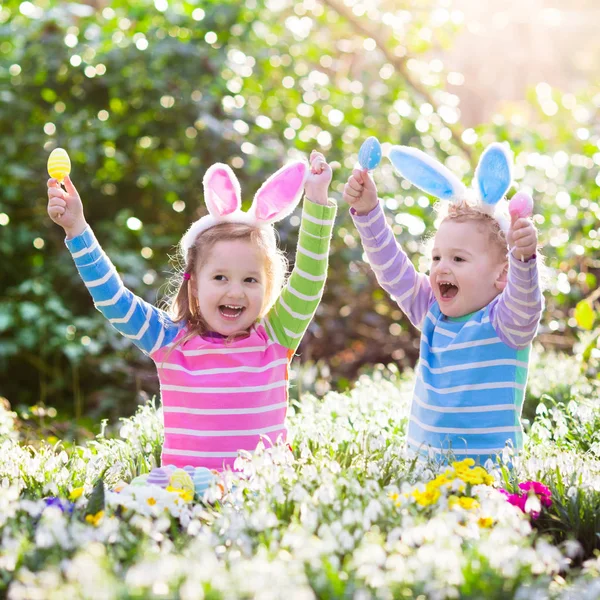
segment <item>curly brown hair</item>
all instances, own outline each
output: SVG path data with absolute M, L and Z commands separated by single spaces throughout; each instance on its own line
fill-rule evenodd
M 240 240 L 247 241 L 255 245 L 263 253 L 266 276 L 266 288 L 265 299 L 259 317 L 263 317 L 273 305 L 284 286 L 288 268 L 287 258 L 263 229 L 245 224 L 235 223 L 220 223 L 200 233 L 188 251 L 187 256 L 181 256 L 184 266 L 178 289 L 168 302 L 168 311 L 174 323 L 186 323 L 188 331 L 180 343 L 208 331 L 208 326 L 201 314 L 193 289 L 198 271 L 207 259 L 217 242 Z M 187 274 L 190 278 L 182 278 Z

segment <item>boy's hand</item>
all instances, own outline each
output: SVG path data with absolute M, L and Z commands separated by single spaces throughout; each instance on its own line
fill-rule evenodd
M 378 204 L 378 198 L 377 189 L 373 180 L 367 170 L 355 169 L 344 187 L 343 198 L 354 210 L 357 215 L 364 216 L 373 210 Z
M 328 190 L 332 177 L 332 170 L 330 166 L 327 162 L 323 154 L 313 149 L 310 156 L 310 173 L 305 184 L 305 192 L 307 197 L 313 202 L 323 205 L 328 205 Z
M 78 236 L 88 227 L 84 216 L 82 203 L 79 195 L 75 187 L 67 175 L 64 180 L 66 191 L 61 186 L 57 180 L 53 178 L 49 179 L 47 183 L 48 189 L 48 213 L 51 219 L 65 230 L 68 238 L 72 238 Z
M 509 246 L 515 257 L 523 261 L 528 261 L 534 256 L 537 250 L 538 239 L 537 238 L 537 231 L 529 218 L 520 218 L 516 215 L 511 217 L 511 223 L 508 234 L 508 240 Z

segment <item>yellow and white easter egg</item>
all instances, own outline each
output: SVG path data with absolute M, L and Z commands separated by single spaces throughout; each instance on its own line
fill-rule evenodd
M 48 159 L 47 167 L 49 175 L 61 182 L 64 180 L 65 176 L 69 175 L 71 170 L 71 163 L 67 152 L 62 148 L 56 148 L 51 153 Z
M 194 492 L 194 483 L 192 479 L 188 473 L 182 469 L 176 469 L 170 476 L 169 485 L 176 489 L 184 490 Z

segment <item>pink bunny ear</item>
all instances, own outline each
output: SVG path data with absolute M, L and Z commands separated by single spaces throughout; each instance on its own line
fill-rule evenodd
M 258 222 L 269 223 L 281 220 L 293 211 L 301 198 L 308 172 L 308 165 L 301 161 L 296 161 L 280 169 L 267 180 L 256 193 L 252 206 L 248 212 L 253 214 Z
M 203 181 L 205 200 L 209 213 L 215 217 L 220 217 L 233 213 L 241 207 L 241 191 L 239 183 L 235 175 L 229 166 L 221 163 L 215 163 L 206 171 Z

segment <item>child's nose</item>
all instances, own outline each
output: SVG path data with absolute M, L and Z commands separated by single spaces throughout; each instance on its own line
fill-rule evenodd
M 230 296 L 238 297 L 242 297 L 244 294 L 244 289 L 242 284 L 238 282 L 232 282 L 229 288 L 228 292 Z
M 441 259 L 438 264 L 438 268 L 441 272 L 448 273 L 450 269 L 450 265 L 449 261 L 445 259 Z

